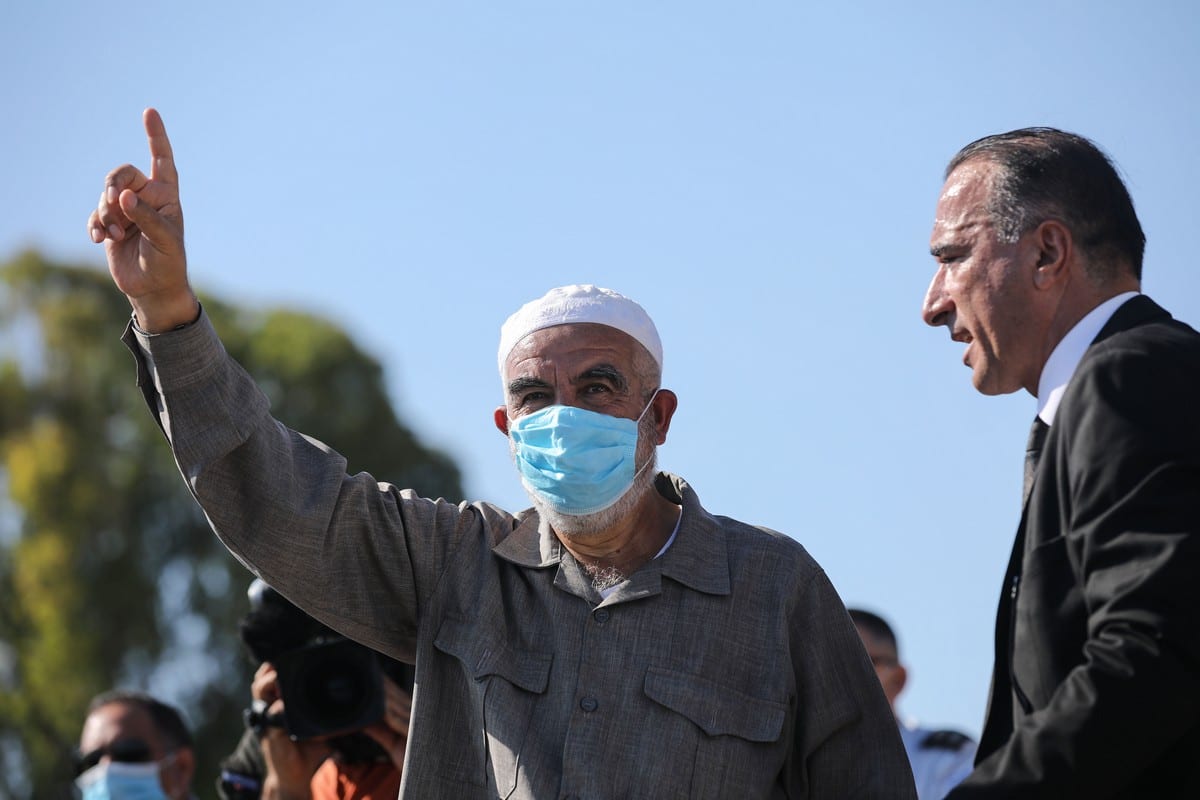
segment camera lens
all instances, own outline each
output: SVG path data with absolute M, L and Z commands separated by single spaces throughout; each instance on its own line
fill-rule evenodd
M 363 683 L 370 673 L 364 674 L 363 664 L 336 657 L 313 665 L 311 671 L 300 678 L 299 690 L 313 716 L 319 719 L 328 727 L 339 728 L 357 719 L 370 699 L 369 688 Z
M 316 643 L 285 654 L 276 661 L 280 692 L 284 702 L 285 722 L 290 735 L 297 740 L 358 730 L 381 719 L 384 711 L 381 671 L 377 655 L 372 651 L 347 639 Z

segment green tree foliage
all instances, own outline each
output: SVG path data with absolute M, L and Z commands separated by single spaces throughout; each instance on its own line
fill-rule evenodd
M 183 707 L 197 736 L 199 767 L 195 790 L 212 797 L 216 761 L 231 750 L 241 731 L 240 710 L 248 703 L 249 667 L 237 637 L 237 620 L 246 610 L 245 590 L 251 576 L 215 539 L 185 488 L 163 439 L 135 386 L 133 358 L 118 340 L 130 308 L 102 270 L 49 263 L 32 252 L 0 265 L 0 798 L 70 798 L 71 756 L 91 695 L 114 686 L 145 688 Z M 334 324 L 297 311 L 236 308 L 208 296 L 202 300 L 231 353 L 261 382 L 279 419 L 340 449 L 354 471 L 365 470 L 429 496 L 461 499 L 458 468 L 444 455 L 424 447 L 396 417 L 386 394 L 381 367 Z

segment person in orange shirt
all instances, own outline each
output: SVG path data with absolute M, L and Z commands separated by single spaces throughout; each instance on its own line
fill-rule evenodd
M 223 761 L 217 792 L 223 800 L 392 800 L 398 795 L 407 741 L 412 689 L 412 668 L 342 638 L 295 607 L 258 578 L 250 586 L 251 612 L 241 621 L 241 638 L 258 666 L 251 687 L 253 704 L 246 712 L 247 729 L 235 751 Z M 375 662 L 381 675 L 382 715 L 374 719 L 372 691 L 365 688 L 375 674 Z M 313 733 L 313 728 L 338 727 L 336 734 Z M 293 714 L 286 714 L 285 696 L 292 696 Z M 336 699 L 337 710 L 324 701 Z

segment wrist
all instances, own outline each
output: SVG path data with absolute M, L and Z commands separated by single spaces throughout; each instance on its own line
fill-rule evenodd
M 153 334 L 168 332 L 191 324 L 199 318 L 200 304 L 189 286 L 169 296 L 153 295 L 129 298 L 138 327 L 146 333 Z
M 255 698 L 250 707 L 243 710 L 242 714 L 244 723 L 247 729 L 252 730 L 260 739 L 268 734 L 271 727 L 286 728 L 286 721 L 282 710 L 273 714 L 269 713 L 269 706 L 264 700 Z

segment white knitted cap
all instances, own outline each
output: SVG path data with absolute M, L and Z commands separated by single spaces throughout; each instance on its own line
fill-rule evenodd
M 501 329 L 498 359 L 500 374 L 503 380 L 506 359 L 518 342 L 534 331 L 559 325 L 577 323 L 597 323 L 621 330 L 643 345 L 655 360 L 661 370 L 663 362 L 662 344 L 654 324 L 644 309 L 636 302 L 614 291 L 590 285 L 570 285 L 552 289 L 539 299 L 528 302 L 506 320 Z

